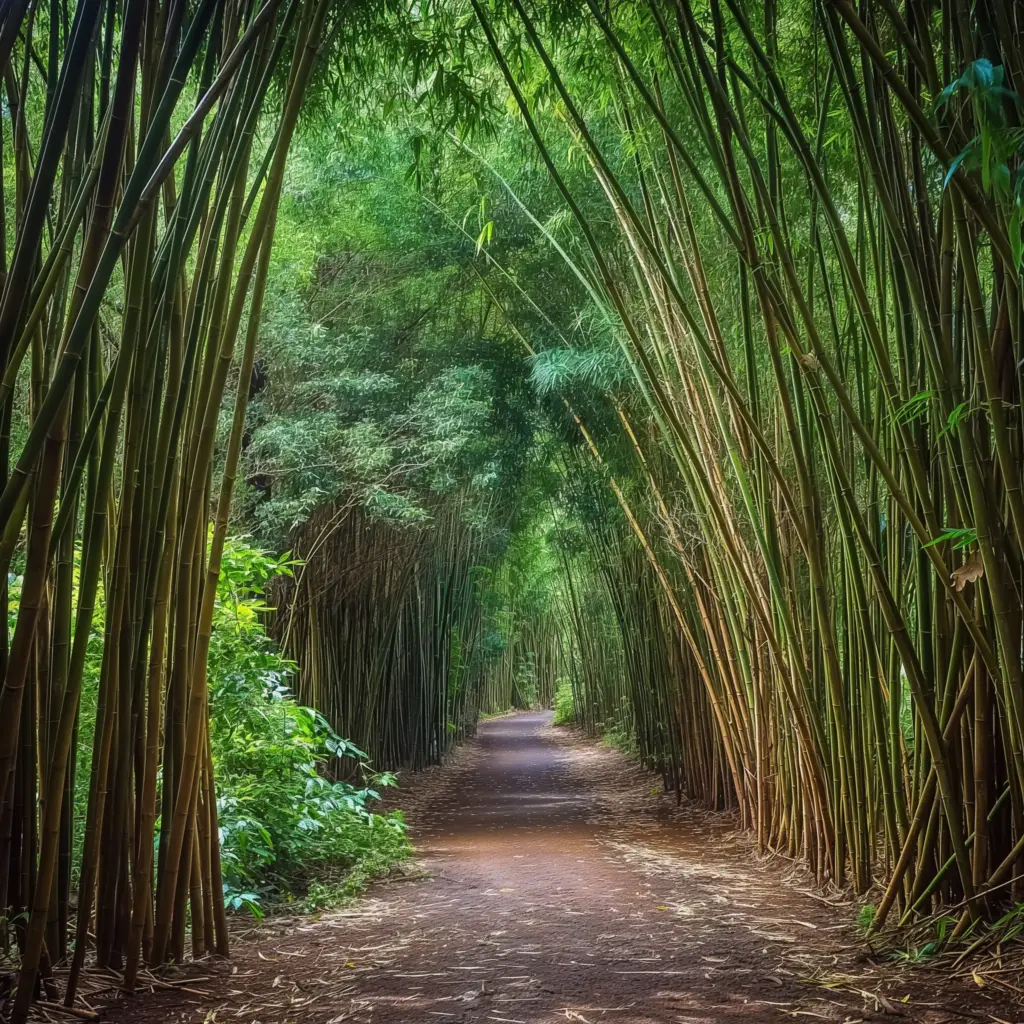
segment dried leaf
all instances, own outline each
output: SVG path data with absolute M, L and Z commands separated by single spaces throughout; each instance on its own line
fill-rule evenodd
M 973 551 L 963 565 L 952 571 L 951 580 L 956 591 L 962 591 L 968 583 L 974 583 L 984 575 L 984 568 L 981 556 L 979 551 Z
M 874 993 L 874 997 L 885 1013 L 891 1015 L 902 1015 L 902 1011 L 896 1008 L 892 1002 L 887 997 L 880 993 Z

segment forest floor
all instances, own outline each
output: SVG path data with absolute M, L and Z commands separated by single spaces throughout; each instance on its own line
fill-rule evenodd
M 550 726 L 550 714 L 525 714 L 489 720 L 447 768 L 414 780 L 405 799 L 417 861 L 399 882 L 378 885 L 350 907 L 318 918 L 269 921 L 235 946 L 231 963 L 195 965 L 176 987 L 112 1007 L 106 1020 L 139 1024 L 337 1024 L 347 1021 L 369 1024 L 554 1024 L 559 1021 L 624 1024 L 823 1020 L 849 1023 L 897 1018 L 926 1024 L 970 1020 L 1018 1023 L 1024 1013 L 1001 983 L 977 982 L 919 967 L 909 970 L 874 959 L 855 929 L 853 904 L 828 902 L 785 860 L 758 860 L 727 817 L 676 807 L 669 797 L 652 792 L 652 780 L 617 751 Z

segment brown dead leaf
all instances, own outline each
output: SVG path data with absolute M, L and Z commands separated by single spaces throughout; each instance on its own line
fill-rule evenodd
M 890 1000 L 880 993 L 874 993 L 874 997 L 887 1015 L 903 1015 L 903 1011 L 895 1006 Z
M 968 583 L 974 583 L 984 575 L 984 568 L 980 552 L 974 550 L 963 565 L 951 572 L 951 580 L 956 591 L 962 591 Z

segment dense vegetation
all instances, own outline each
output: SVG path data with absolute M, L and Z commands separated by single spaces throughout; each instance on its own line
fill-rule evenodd
M 628 747 L 681 797 L 736 811 L 761 848 L 803 859 L 819 878 L 866 896 L 868 926 L 939 927 L 943 941 L 991 942 L 1016 928 L 1024 892 L 1024 468 L 1022 246 L 1024 65 L 1019 8 L 1002 2 L 653 0 L 528 4 L 518 0 L 439 0 L 426 4 L 269 0 L 13 0 L 1 7 L 0 532 L 8 638 L 0 646 L 0 900 L 21 971 L 10 1019 L 22 1021 L 56 962 L 70 957 L 69 1004 L 88 953 L 133 984 L 140 965 L 228 949 L 228 912 L 299 894 L 316 904 L 405 854 L 401 820 L 373 813 L 373 786 L 392 782 L 391 770 L 436 762 L 487 713 L 540 702 Z

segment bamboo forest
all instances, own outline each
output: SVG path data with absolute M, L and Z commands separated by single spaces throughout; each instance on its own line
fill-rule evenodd
M 0 622 L 0 1020 L 243 1022 L 610 1021 L 869 1020 L 1024 1021 L 1024 4 L 1003 0 L 0 0 Z

